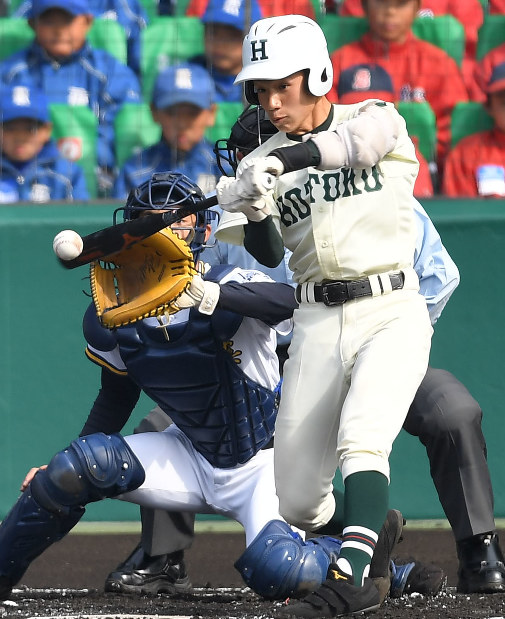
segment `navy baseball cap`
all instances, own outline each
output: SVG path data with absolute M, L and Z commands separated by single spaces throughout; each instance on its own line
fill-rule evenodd
M 211 107 L 216 98 L 213 80 L 207 70 L 202 66 L 190 63 L 168 66 L 158 74 L 153 90 L 152 103 L 157 109 L 162 109 L 182 103 L 192 104 L 202 109 L 207 109 Z
M 486 93 L 490 94 L 505 90 L 505 62 L 503 62 L 495 66 L 493 70 L 490 78 L 487 85 L 486 89 Z
M 350 104 L 360 102 L 366 99 L 379 99 L 390 102 L 395 101 L 395 92 L 391 76 L 384 68 L 378 65 L 362 63 L 350 67 L 342 71 L 339 77 L 337 87 L 338 101 L 342 104 Z
M 75 16 L 83 14 L 93 14 L 93 12 L 90 8 L 87 0 L 32 0 L 32 5 L 27 16 L 30 18 L 36 18 L 46 11 L 52 9 L 61 9 Z
M 241 31 L 249 30 L 251 25 L 262 18 L 261 11 L 257 0 L 209 0 L 207 7 L 201 19 L 204 24 L 213 23 L 217 23 L 231 26 Z M 246 13 L 246 2 L 249 5 Z
M 21 118 L 27 118 L 42 122 L 49 122 L 50 118 L 48 101 L 45 95 L 42 91 L 24 86 L 15 86 L 1 89 L 0 110 L 0 121 L 4 123 Z

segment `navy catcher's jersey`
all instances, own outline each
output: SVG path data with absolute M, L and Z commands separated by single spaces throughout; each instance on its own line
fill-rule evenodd
M 211 316 L 204 315 L 194 309 L 181 311 L 167 319 L 150 318 L 112 331 L 104 329 L 99 323 L 94 311 L 88 312 L 85 324 L 85 333 L 88 344 L 86 353 L 91 360 L 116 372 L 126 374 L 169 415 L 172 420 L 188 437 L 196 448 L 214 467 L 227 468 L 246 462 L 272 439 L 277 410 L 276 395 L 279 378 L 275 330 L 262 321 L 218 308 Z M 260 272 L 234 269 L 219 278 L 221 284 L 227 281 L 242 282 L 270 282 L 270 278 Z M 287 325 L 283 325 L 280 330 L 285 332 Z M 273 293 L 277 284 L 271 284 Z

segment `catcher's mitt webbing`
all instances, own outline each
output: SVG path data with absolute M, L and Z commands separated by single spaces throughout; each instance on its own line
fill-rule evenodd
M 97 314 L 104 327 L 113 328 L 128 324 L 145 318 L 179 311 L 172 304 L 189 285 L 196 271 L 191 250 L 185 241 L 179 238 L 169 227 L 133 245 L 126 249 L 107 257 L 107 262 L 92 262 L 90 268 L 91 291 Z

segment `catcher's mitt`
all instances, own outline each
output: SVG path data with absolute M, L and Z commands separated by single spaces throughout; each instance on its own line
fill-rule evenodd
M 111 329 L 149 317 L 174 313 L 180 310 L 174 303 L 191 283 L 192 279 L 197 272 L 190 247 L 168 227 L 150 237 L 108 257 L 106 262 L 92 262 L 90 269 L 91 291 L 97 314 L 103 326 Z

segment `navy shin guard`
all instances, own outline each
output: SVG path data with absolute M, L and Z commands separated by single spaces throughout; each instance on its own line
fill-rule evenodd
M 60 513 L 51 512 L 41 507 L 31 493 L 31 483 L 4 519 L 0 527 L 0 576 L 4 576 L 13 585 L 19 582 L 31 562 L 53 543 L 63 538 L 75 525 L 85 512 L 85 508 L 77 506 Z

